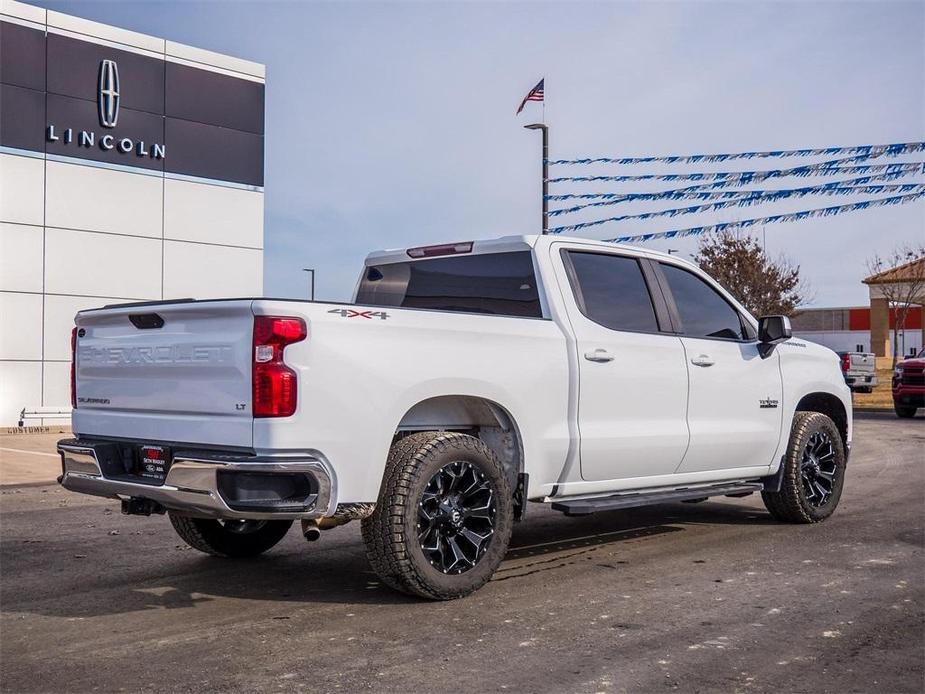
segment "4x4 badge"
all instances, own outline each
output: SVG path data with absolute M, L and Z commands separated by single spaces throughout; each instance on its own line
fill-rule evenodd
M 778 408 L 779 401 L 775 399 L 769 398 L 764 399 L 759 399 L 760 409 L 773 408 Z
M 333 309 L 328 311 L 328 313 L 337 314 L 345 318 L 352 318 L 359 317 L 368 319 L 379 318 L 382 320 L 386 320 L 388 316 L 387 312 L 366 310 L 364 311 L 359 311 L 351 309 Z

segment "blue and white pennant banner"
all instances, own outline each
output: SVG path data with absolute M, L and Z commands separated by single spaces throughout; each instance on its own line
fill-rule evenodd
M 923 142 L 875 145 L 863 145 L 859 146 L 749 152 L 717 154 L 671 155 L 667 156 L 600 158 L 549 160 L 550 165 L 628 164 L 651 163 L 710 163 L 742 159 L 856 155 L 880 155 L 894 156 L 904 153 L 922 151 L 925 147 Z
M 827 195 L 874 194 L 893 190 L 881 190 L 884 186 L 871 186 L 871 184 L 894 180 L 918 173 L 925 173 L 925 165 L 920 163 L 900 171 L 872 176 L 867 176 L 792 189 L 770 190 L 732 190 L 720 191 L 714 189 L 729 186 L 717 184 L 694 186 L 673 190 L 645 193 L 593 194 L 597 197 L 605 199 L 549 211 L 550 217 L 573 213 L 588 208 L 608 206 L 630 201 L 646 201 L 690 199 L 699 200 L 733 200 L 743 198 L 758 198 L 762 201 L 790 197 L 800 197 L 813 194 Z M 765 198 L 761 196 L 771 196 L 776 194 L 780 197 Z M 712 188 L 715 190 L 701 190 L 704 188 Z
M 674 238 L 699 235 L 774 223 L 798 221 L 818 217 L 827 217 L 855 211 L 886 206 L 900 205 L 917 200 L 925 196 L 925 190 L 904 195 L 863 201 L 849 204 L 745 220 L 646 234 L 624 236 L 607 239 L 605 241 L 617 243 L 638 243 L 656 239 Z
M 852 174 L 872 174 L 886 172 L 917 170 L 923 163 L 883 164 L 872 164 L 845 166 L 838 166 L 839 161 L 857 161 L 856 157 L 846 160 L 835 160 L 781 170 L 726 172 L 675 174 L 645 174 L 614 176 L 598 176 L 551 178 L 549 183 L 572 182 L 592 182 L 599 181 L 618 182 L 641 181 L 722 181 L 728 179 L 734 184 L 764 180 L 770 177 L 790 176 L 798 177 L 848 175 Z M 555 194 L 546 196 L 550 200 L 585 199 L 602 198 L 622 195 L 618 193 L 608 193 L 604 194 L 589 193 L 585 194 Z
M 781 190 L 754 196 L 750 196 L 734 200 L 726 200 L 714 203 L 636 214 L 624 215 L 553 228 L 548 231 L 552 233 L 561 233 L 567 231 L 576 231 L 606 223 L 633 220 L 644 220 L 662 217 L 670 217 L 714 211 L 734 207 L 745 207 L 761 203 L 772 202 L 793 197 L 801 197 L 809 193 L 803 193 L 796 195 L 791 190 Z M 875 194 L 890 192 L 913 193 L 925 193 L 925 184 L 901 184 L 895 185 L 868 186 L 861 189 L 852 188 L 846 193 L 839 194 L 856 194 L 860 193 Z

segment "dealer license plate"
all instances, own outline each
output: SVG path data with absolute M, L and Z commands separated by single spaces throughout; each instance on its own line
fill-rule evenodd
M 170 466 L 170 459 L 169 450 L 161 446 L 147 445 L 140 446 L 139 457 L 139 475 L 144 478 L 158 484 L 163 484 Z

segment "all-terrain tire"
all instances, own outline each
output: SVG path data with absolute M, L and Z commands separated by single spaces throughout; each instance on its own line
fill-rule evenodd
M 245 521 L 241 523 L 234 521 L 223 522 L 218 520 L 187 517 L 170 512 L 169 515 L 171 523 L 178 534 L 188 545 L 202 552 L 218 556 L 239 558 L 256 556 L 270 549 L 283 539 L 292 524 L 291 520 Z
M 904 406 L 894 403 L 894 410 L 896 414 L 899 418 L 914 418 L 916 413 L 917 409 L 916 407 Z
M 833 513 L 838 504 L 843 489 L 846 466 L 846 457 L 842 438 L 834 422 L 821 412 L 797 411 L 794 418 L 788 448 L 783 462 L 784 470 L 780 492 L 762 491 L 762 498 L 767 509 L 775 519 L 785 522 L 800 523 L 815 523 L 826 519 Z M 831 443 L 831 458 L 826 454 L 826 467 L 834 470 L 829 492 L 826 497 L 813 499 L 812 494 L 820 495 L 819 491 L 809 489 L 805 477 L 814 466 L 820 467 L 814 457 L 808 453 L 813 441 L 821 441 Z
M 502 466 L 489 448 L 478 438 L 457 433 L 422 432 L 398 440 L 390 451 L 375 511 L 362 521 L 362 534 L 370 564 L 385 584 L 404 593 L 433 600 L 447 600 L 463 597 L 479 589 L 490 579 L 507 551 L 513 524 L 513 497 Z M 419 537 L 424 496 L 438 473 L 456 464 L 468 464 L 469 474 L 477 474 L 482 483 L 490 487 L 493 519 L 491 537 L 481 554 L 476 553 L 473 566 L 459 573 L 445 573 L 425 551 Z

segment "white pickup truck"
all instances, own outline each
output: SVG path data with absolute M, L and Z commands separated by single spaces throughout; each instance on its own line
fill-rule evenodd
M 515 236 L 492 240 L 376 252 L 367 257 L 352 304 L 259 298 L 126 304 L 79 312 L 74 330 L 73 439 L 60 441 L 64 488 L 119 499 L 125 513 L 167 513 L 180 536 L 194 548 L 220 556 L 252 556 L 273 547 L 298 519 L 308 540 L 348 520 L 360 520 L 369 560 L 386 585 L 430 599 L 456 599 L 486 583 L 506 553 L 514 521 L 523 517 L 527 501 L 542 502 L 567 515 L 760 492 L 771 515 L 782 521 L 812 523 L 829 517 L 841 497 L 852 431 L 852 402 L 833 351 L 791 337 L 786 317 L 755 319 L 723 289 L 690 262 L 648 250 L 553 236 Z

